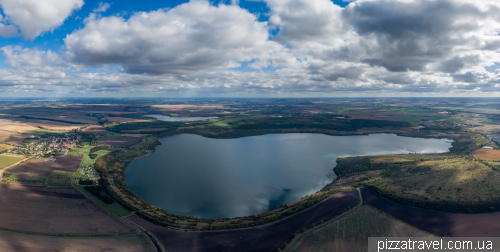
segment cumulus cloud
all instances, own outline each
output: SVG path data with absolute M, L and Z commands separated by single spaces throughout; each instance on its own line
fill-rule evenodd
M 107 10 L 110 6 L 110 4 L 109 3 L 99 2 L 98 5 L 99 6 L 92 11 L 95 12 L 106 12 Z
M 52 31 L 63 24 L 64 20 L 71 15 L 72 12 L 79 9 L 83 6 L 84 2 L 83 0 L 0 0 L 0 4 L 4 13 L 12 23 L 20 29 L 22 36 L 26 39 L 32 40 L 41 34 L 48 31 Z
M 1 23 L 2 21 L 6 21 L 1 14 L 0 16 L 0 36 L 1 36 L 5 38 L 15 37 L 18 36 L 18 29 L 14 26 L 9 24 L 5 24 Z
M 118 64 L 123 66 L 127 72 L 134 73 L 162 74 L 169 73 L 188 73 L 197 71 L 240 67 L 240 62 L 245 62 L 257 59 L 255 66 L 259 65 L 267 66 L 274 57 L 283 56 L 281 52 L 286 50 L 281 44 L 268 40 L 269 34 L 267 23 L 258 21 L 254 15 L 236 5 L 225 5 L 213 6 L 207 1 L 192 1 L 168 10 L 161 9 L 156 11 L 135 13 L 128 20 L 118 16 L 106 17 L 99 17 L 91 14 L 85 21 L 85 27 L 70 34 L 64 39 L 69 58 L 74 62 L 87 65 L 96 66 L 107 64 Z
M 63 90 L 107 94 L 126 92 L 149 94 L 175 94 L 208 96 L 213 95 L 252 96 L 344 96 L 409 94 L 431 96 L 436 94 L 463 95 L 499 95 L 500 69 L 488 73 L 484 67 L 500 62 L 500 20 L 496 14 L 500 9 L 500 2 L 493 0 L 356 0 L 343 9 L 329 0 L 264 0 L 269 8 L 269 22 L 260 22 L 256 16 L 238 6 L 236 0 L 229 5 L 213 5 L 205 0 L 194 0 L 173 8 L 134 13 L 128 18 L 117 16 L 102 17 L 98 14 L 92 14 L 84 20 L 84 26 L 68 34 L 64 40 L 65 48 L 61 53 L 16 47 L 2 47 L 7 69 L 0 71 L 0 86 L 14 85 L 43 86 L 43 90 L 55 90 L 56 86 Z M 248 66 L 242 71 L 236 69 L 243 63 Z M 272 66 L 273 72 L 261 70 Z M 270 30 L 279 31 L 272 36 Z

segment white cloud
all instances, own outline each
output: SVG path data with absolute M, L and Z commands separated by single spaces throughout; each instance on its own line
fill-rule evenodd
M 500 95 L 500 69 L 491 74 L 483 68 L 500 61 L 500 20 L 497 16 L 500 10 L 500 2 L 488 0 L 479 1 L 459 0 L 356 0 L 343 9 L 328 0 L 265 0 L 269 8 L 269 23 L 259 22 L 256 16 L 234 4 L 213 6 L 206 1 L 197 0 L 169 9 L 135 13 L 128 19 L 116 16 L 104 17 L 92 13 L 84 22 L 84 27 L 68 34 L 65 40 L 65 50 L 61 54 L 17 47 L 2 47 L 8 69 L 0 70 L 0 88 L 14 86 L 18 90 L 58 90 L 102 94 L 121 94 L 148 95 L 173 94 L 208 96 L 316 96 L 441 95 Z M 249 68 L 244 72 L 229 69 L 239 67 L 242 62 L 249 62 Z M 275 72 L 268 73 L 259 70 L 268 66 L 279 67 Z M 279 33 L 270 39 L 269 29 L 279 28 Z
M 167 73 L 188 73 L 197 71 L 240 67 L 240 62 L 257 60 L 256 67 L 266 66 L 273 60 L 287 62 L 294 59 L 290 54 L 287 59 L 286 50 L 281 44 L 268 40 L 269 35 L 267 23 L 258 21 L 254 15 L 236 5 L 225 5 L 213 6 L 207 1 L 192 1 L 168 10 L 161 9 L 156 11 L 135 13 L 128 19 L 115 16 L 101 18 L 93 14 L 85 20 L 85 27 L 70 34 L 64 39 L 69 58 L 74 62 L 94 66 L 109 64 L 118 64 L 124 67 L 130 73 L 162 74 Z
M 110 6 L 110 4 L 108 3 L 99 2 L 98 5 L 99 6 L 92 11 L 95 12 L 106 12 L 107 10 Z
M 66 18 L 70 16 L 73 11 L 81 8 L 84 4 L 83 0 L 0 0 L 0 4 L 4 13 L 9 20 L 20 29 L 22 36 L 26 39 L 32 40 L 44 32 L 51 31 L 62 25 Z

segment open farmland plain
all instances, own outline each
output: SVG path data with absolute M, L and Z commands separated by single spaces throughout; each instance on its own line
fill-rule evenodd
M 34 180 L 38 180 L 43 177 L 47 177 L 55 170 L 70 172 L 76 172 L 79 167 L 83 157 L 83 155 L 79 154 L 70 155 L 63 157 L 57 157 L 54 162 L 49 162 L 44 159 L 46 158 L 33 159 L 26 162 L 20 165 L 11 168 L 5 171 L 16 176 L 17 179 Z
M 23 134 L 15 132 L 0 130 L 0 143 L 7 143 L 5 144 L 13 145 L 21 143 L 25 138 L 29 137 L 29 135 L 27 134 Z
M 30 232 L 54 234 L 79 235 L 116 234 L 122 233 L 134 232 L 135 229 L 111 214 L 107 212 L 98 205 L 87 199 L 80 192 L 73 188 L 34 186 L 19 184 L 6 184 L 2 183 L 0 186 L 0 201 L 3 205 L 0 209 L 0 228 Z
M 60 122 L 51 121 L 45 120 L 29 119 L 19 118 L 5 118 L 0 120 L 0 130 L 2 130 L 20 133 L 28 132 L 42 128 L 44 129 L 57 130 L 70 130 L 77 129 L 81 127 L 85 126 L 85 124 L 71 124 Z
M 69 152 L 78 154 L 68 157 L 56 157 L 54 164 L 38 158 L 8 169 L 0 188 L 0 251 L 152 251 L 148 239 L 118 216 L 122 216 L 148 230 L 169 251 L 277 251 L 306 229 L 313 229 L 303 235 L 299 245 L 288 251 L 329 251 L 365 251 L 364 240 L 368 236 L 426 236 L 430 235 L 473 236 L 500 236 L 498 224 L 500 205 L 500 176 L 497 167 L 476 159 L 482 150 L 474 151 L 486 145 L 498 148 L 486 133 L 470 133 L 476 130 L 493 132 L 499 131 L 500 117 L 497 109 L 487 109 L 500 105 L 497 101 L 478 103 L 449 99 L 422 100 L 392 99 L 332 99 L 228 100 L 176 101 L 160 99 L 152 101 L 101 101 L 90 104 L 81 101 L 68 103 L 51 102 L 46 104 L 17 104 L 0 107 L 0 143 L 20 145 L 64 136 L 65 131 L 83 138 Z M 411 137 L 445 137 L 455 140 L 452 153 L 433 155 L 414 154 L 340 159 L 335 171 L 340 177 L 330 186 L 290 204 L 252 216 L 212 220 L 171 214 L 152 206 L 132 193 L 124 184 L 124 171 L 130 161 L 154 152 L 159 138 L 186 133 L 219 138 L 233 138 L 274 133 L 307 133 L 336 135 L 356 135 L 388 132 Z M 178 122 L 165 122 L 142 116 L 159 114 L 177 117 L 218 117 L 212 121 Z M 362 188 L 365 205 L 348 211 L 358 204 L 359 194 L 352 189 L 363 186 L 377 191 L 392 202 Z M 87 178 L 99 179 L 99 186 L 80 187 L 76 182 Z M 353 173 L 342 173 L 342 166 L 361 168 Z M 460 142 L 464 135 L 473 135 L 470 145 Z M 89 153 L 90 149 L 103 145 L 115 147 Z M 341 215 L 320 229 L 313 227 Z M 451 212 L 493 212 L 476 214 L 450 213 Z M 497 160 L 484 157 L 498 154 L 482 153 L 484 160 Z M 440 209 L 448 212 L 422 209 Z M 80 167 L 85 173 L 76 172 Z
M 117 236 L 101 237 L 65 237 L 38 235 L 10 232 L 0 230 L 0 251 L 5 252 L 50 252 L 61 251 L 82 252 L 95 251 L 144 252 L 156 252 L 156 251 L 144 234 L 126 234 Z
M 409 225 L 386 214 L 377 209 L 367 205 L 363 205 L 338 218 L 305 233 L 293 241 L 291 245 L 285 251 L 299 252 L 320 251 L 342 251 L 363 252 L 367 251 L 368 242 L 366 237 L 434 237 L 434 235 Z

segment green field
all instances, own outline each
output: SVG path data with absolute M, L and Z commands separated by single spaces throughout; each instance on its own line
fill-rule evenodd
M 212 121 L 214 122 L 210 124 L 210 126 L 223 127 L 230 127 L 229 124 L 226 123 L 219 119 L 214 119 L 209 121 L 213 122 Z
M 53 133 L 60 134 L 70 132 L 70 130 L 59 130 L 43 129 L 35 129 L 37 130 L 32 130 L 24 133 L 31 134 L 38 134 Z
M 45 182 L 47 185 L 52 186 L 68 186 L 66 187 L 72 186 L 71 182 L 71 178 L 74 176 L 72 172 L 63 171 L 57 170 L 55 170 L 50 173 Z
M 19 157 L 14 157 L 2 155 L 0 155 L 0 169 L 2 169 L 18 162 L 22 160 L 24 159 Z
M 306 232 L 293 241 L 286 251 L 291 252 L 332 251 L 344 251 L 363 252 L 367 251 L 368 240 L 367 237 L 433 237 L 433 235 L 409 225 L 390 216 L 368 205 L 363 205 L 353 210 L 342 216 Z
M 98 156 L 97 157 L 96 159 L 109 153 L 117 149 L 115 148 L 107 148 L 109 149 L 101 150 L 94 153 Z
M 482 138 L 476 143 L 476 145 L 481 146 L 487 143 L 488 142 L 484 137 L 480 137 Z
M 117 136 L 121 136 L 123 134 L 113 132 L 109 132 L 103 137 Z

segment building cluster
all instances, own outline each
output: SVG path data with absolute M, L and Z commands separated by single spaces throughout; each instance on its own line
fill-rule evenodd
M 439 122 L 430 120 L 428 121 L 420 121 L 416 122 L 418 125 L 431 126 L 449 127 L 456 128 L 467 128 L 472 126 L 470 125 L 461 123 L 449 122 Z
M 70 149 L 75 148 L 78 143 L 82 141 L 81 136 L 75 133 L 66 133 L 64 137 L 55 137 L 51 136 L 46 140 L 37 140 L 33 142 L 26 144 L 22 144 L 12 149 L 8 150 L 8 152 L 27 156 L 35 158 L 39 158 L 50 155 L 61 154 L 66 154 Z
M 493 134 L 489 136 L 492 138 L 500 147 L 500 134 Z
M 89 177 L 91 179 L 98 177 L 98 173 L 95 170 L 92 165 L 85 165 L 81 174 L 84 177 Z

